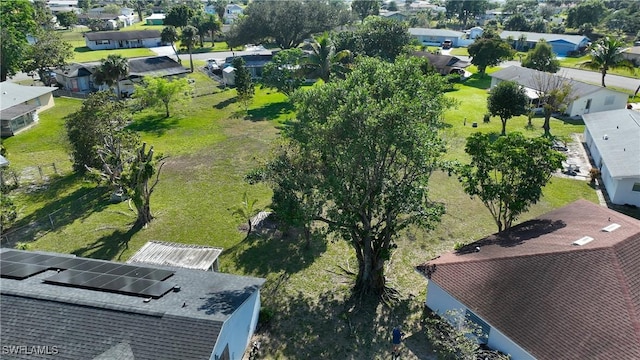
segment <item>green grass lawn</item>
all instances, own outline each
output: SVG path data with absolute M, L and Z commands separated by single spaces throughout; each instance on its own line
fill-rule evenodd
M 426 281 L 414 271 L 414 266 L 450 249 L 457 242 L 469 243 L 497 230 L 489 213 L 479 201 L 465 194 L 456 178 L 441 172 L 434 172 L 429 185 L 431 199 L 445 203 L 447 212 L 433 231 L 413 227 L 400 235 L 398 245 L 387 265 L 388 282 L 401 292 L 401 300 L 391 308 L 375 302 L 366 302 L 355 309 L 348 300 L 351 277 L 341 272 L 340 268 L 354 269 L 357 264 L 349 244 L 337 239 L 314 239 L 308 249 L 293 231 L 288 237 L 272 231 L 264 231 L 247 238 L 238 228 L 244 222 L 232 214 L 245 192 L 262 208 L 268 208 L 272 191 L 265 185 L 250 185 L 243 181 L 244 174 L 265 160 L 285 121 L 295 115 L 284 94 L 257 87 L 256 94 L 247 111 L 236 100 L 236 90 L 219 88 L 204 74 L 198 71 L 192 74 L 198 96 L 189 104 L 173 110 L 167 119 L 160 109 L 148 109 L 135 114 L 130 128 L 139 132 L 143 140 L 168 157 L 150 204 L 155 218 L 148 228 L 135 232 L 129 231 L 135 216 L 126 203 L 112 204 L 108 202 L 109 191 L 71 173 L 65 148 L 62 117 L 81 106 L 78 100 L 56 98 L 56 107 L 43 113 L 37 126 L 5 141 L 13 168 L 20 169 L 46 162 L 68 162 L 62 174 L 47 186 L 29 191 L 22 189 L 14 194 L 20 217 L 15 227 L 25 229 L 21 241 L 29 243 L 29 248 L 124 261 L 150 239 L 223 247 L 221 271 L 267 278 L 263 292 L 263 306 L 272 310 L 275 318 L 260 336 L 267 359 L 336 358 L 380 359 L 389 353 L 388 328 L 403 322 L 410 341 L 425 354 L 430 354 L 420 324 Z M 486 111 L 488 79 L 475 76 L 446 94 L 459 105 L 447 111 L 443 120 L 449 125 L 442 133 L 448 143 L 448 159 L 464 160 L 464 139 L 474 131 L 499 131 L 499 119 L 482 124 L 482 116 Z M 518 220 L 524 221 L 582 197 L 597 203 L 595 192 L 586 182 L 554 177 L 544 190 L 544 197 Z M 507 131 L 520 131 L 531 136 L 541 135 L 541 119 L 534 119 L 534 129 L 525 129 L 526 117 L 509 120 Z M 550 131 L 561 136 L 583 131 L 583 125 L 553 120 Z M 51 231 L 48 221 L 52 212 L 56 227 Z M 38 221 L 41 225 L 32 228 L 25 225 Z M 408 353 L 407 360 L 420 358 Z M 477 128 L 470 127 L 475 120 Z

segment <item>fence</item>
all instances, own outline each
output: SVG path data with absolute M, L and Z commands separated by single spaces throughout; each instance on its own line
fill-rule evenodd
M 83 93 L 72 92 L 68 90 L 58 89 L 53 92 L 53 96 L 56 97 L 69 97 L 73 98 L 84 99 L 88 98 L 89 94 Z

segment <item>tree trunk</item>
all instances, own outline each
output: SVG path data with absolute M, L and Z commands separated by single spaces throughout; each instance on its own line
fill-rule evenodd
M 606 87 L 605 82 L 605 78 L 607 71 L 606 69 L 602 69 L 601 74 L 602 72 L 601 82 L 602 80 L 602 86 L 605 87 Z
M 134 200 L 134 204 L 136 205 L 137 209 L 137 218 L 136 222 L 134 226 L 144 227 L 152 221 L 153 217 L 150 210 L 150 199 L 142 197 L 143 198 L 139 199 L 140 202 Z
M 248 228 L 247 237 L 248 237 L 252 230 L 252 225 L 250 216 L 247 220 Z
M 545 115 L 543 127 L 544 131 L 544 135 L 546 136 L 550 135 L 550 121 L 551 113 L 545 110 Z
M 189 53 L 190 63 L 191 73 L 195 72 L 194 71 L 194 69 L 192 57 L 192 49 L 193 48 L 189 47 Z
M 359 271 L 356 278 L 355 291 L 362 295 L 367 295 L 371 294 L 381 296 L 384 292 L 385 288 L 384 265 L 384 260 L 377 254 L 373 251 L 371 239 L 363 239 L 364 246 L 360 249 L 362 256 L 358 256 L 359 267 Z
M 167 119 L 169 116 L 170 118 L 169 103 L 169 102 L 164 102 L 166 114 Z
M 502 125 L 502 129 L 501 136 L 506 136 L 506 127 L 507 119 L 503 119 L 501 118 Z
M 177 60 L 177 62 L 181 64 L 181 60 L 178 54 L 173 42 L 172 41 L 171 45 L 174 52 L 176 56 Z

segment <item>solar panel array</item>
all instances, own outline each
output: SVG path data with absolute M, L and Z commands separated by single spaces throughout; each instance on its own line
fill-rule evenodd
M 10 250 L 0 253 L 0 276 L 8 278 L 12 278 L 21 280 L 48 270 L 63 270 L 52 276 L 46 278 L 42 281 L 47 283 L 133 295 L 157 298 L 162 296 L 172 289 L 175 285 L 164 281 L 173 275 L 173 271 L 160 269 L 80 258 L 74 258 L 54 255 L 40 254 L 21 251 Z

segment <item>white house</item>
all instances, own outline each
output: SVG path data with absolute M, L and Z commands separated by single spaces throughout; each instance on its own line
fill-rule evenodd
M 418 266 L 416 270 L 428 279 L 426 303 L 429 309 L 452 322 L 451 311 L 460 314 L 483 329 L 483 336 L 477 339 L 492 349 L 511 355 L 512 360 L 549 359 L 640 359 L 640 335 L 637 325 L 640 321 L 640 284 L 637 280 L 640 273 L 640 221 L 585 200 L 579 200 L 566 206 L 470 244 L 454 252 L 449 252 Z
M 163 359 L 200 360 L 241 359 L 257 326 L 260 304 L 260 290 L 264 279 L 176 267 L 123 264 L 116 262 L 81 258 L 70 255 L 24 251 L 2 248 L 0 252 L 0 269 L 2 277 L 0 284 L 0 317 L 3 329 L 2 344 L 30 344 L 34 340 L 60 357 L 72 359 Z
M 584 138 L 594 163 L 601 170 L 601 178 L 611 200 L 615 204 L 628 204 L 640 206 L 640 112 L 633 110 L 621 109 L 584 115 L 583 119 L 585 124 Z
M 629 97 L 627 94 L 599 86 L 586 83 L 565 77 L 565 81 L 571 86 L 572 90 L 570 96 L 571 100 L 564 112 L 571 117 L 577 117 L 586 114 L 625 108 Z M 503 81 L 514 81 L 526 88 L 529 95 L 535 100 L 537 96 L 536 92 L 541 90 L 541 84 L 545 84 L 548 77 L 558 77 L 559 75 L 552 74 L 518 66 L 510 66 L 489 75 L 492 77 L 491 88 Z
M 161 35 L 159 30 L 136 30 L 134 31 L 109 31 L 89 32 L 84 34 L 86 46 L 93 50 L 120 49 L 125 48 L 156 47 L 161 45 Z
M 64 12 L 68 12 L 72 11 L 80 14 L 81 10 L 78 6 L 78 0 L 47 0 L 46 4 L 53 14 Z
M 540 33 L 511 31 L 503 31 L 500 35 L 501 39 L 506 40 L 511 39 L 513 45 L 522 38 L 526 38 L 526 47 L 533 48 L 540 40 L 544 39 L 552 48 L 555 54 L 559 56 L 565 56 L 571 52 L 579 51 L 586 48 L 590 40 L 586 37 L 581 35 L 570 35 L 558 34 Z
M 43 111 L 56 105 L 52 93 L 57 89 L 54 87 L 32 86 L 25 86 L 6 81 L 0 83 L 0 136 L 5 137 L 14 135 L 18 132 L 25 129 L 38 122 L 38 114 Z
M 441 46 L 445 40 L 450 40 L 452 44 L 452 47 L 459 47 L 463 45 L 465 34 L 462 32 L 452 30 L 444 29 L 420 28 L 409 28 L 408 30 L 411 36 L 417 39 L 421 45 L 436 46 Z
M 640 66 L 640 46 L 636 46 L 625 49 L 622 55 L 626 60 L 630 61 L 636 66 Z

